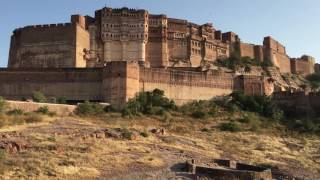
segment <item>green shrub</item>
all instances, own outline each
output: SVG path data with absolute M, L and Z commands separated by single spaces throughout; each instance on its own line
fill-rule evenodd
M 220 125 L 220 130 L 223 131 L 237 132 L 241 130 L 240 126 L 234 122 L 232 121 L 233 122 L 223 123 Z
M 116 110 L 110 105 L 108 105 L 104 107 L 104 110 L 106 113 L 111 112 L 116 112 Z
M 50 113 L 48 106 L 43 106 L 39 108 L 35 111 L 36 113 L 45 114 L 45 115 Z
M 210 130 L 206 128 L 202 128 L 201 131 L 202 132 L 210 132 Z
M 45 115 L 52 116 L 56 115 L 56 113 L 54 112 L 49 111 L 49 110 L 48 106 L 43 106 L 39 108 L 34 112 Z
M 12 115 L 16 116 L 19 115 L 23 115 L 24 112 L 20 109 L 14 109 L 9 111 L 8 110 L 7 115 Z
M 123 129 L 122 135 L 123 139 L 130 140 L 132 140 L 133 136 L 133 133 L 127 129 Z
M 141 136 L 146 138 L 150 136 L 149 135 L 147 132 L 141 132 L 140 134 Z
M 0 113 L 4 113 L 7 108 L 7 104 L 6 100 L 2 97 L 0 95 Z
M 193 118 L 202 119 L 206 118 L 207 117 L 207 113 L 202 111 L 194 111 L 191 115 Z
M 56 99 L 56 103 L 59 104 L 66 104 L 66 98 L 64 97 L 59 97 Z
M 83 103 L 77 105 L 76 112 L 76 114 L 84 116 L 88 116 L 95 115 L 103 114 L 105 112 L 104 110 L 104 106 L 101 105 L 97 103 L 92 103 L 87 101 Z
M 271 118 L 275 120 L 281 120 L 283 116 L 283 112 L 280 107 L 279 107 L 272 101 L 270 97 L 264 96 L 248 96 L 244 94 L 241 92 L 235 92 L 231 94 L 232 99 L 230 103 L 236 105 L 243 110 L 246 111 L 254 112 L 266 117 Z
M 164 111 L 175 110 L 176 108 L 175 102 L 170 100 L 164 96 L 164 91 L 157 89 L 156 89 L 151 92 L 142 92 L 138 93 L 136 97 L 132 99 L 129 100 L 125 107 L 122 111 L 122 115 L 126 116 L 139 115 L 140 113 L 152 115 L 163 115 Z
M 251 66 L 263 66 L 263 65 L 259 60 L 250 58 L 251 57 L 241 57 L 241 58 L 234 56 L 232 56 L 226 59 L 217 59 L 219 60 L 215 61 L 215 65 L 221 67 L 225 67 L 230 69 L 235 70 L 238 68 L 246 68 L 244 69 L 248 71 L 250 70 L 251 72 Z
M 45 96 L 42 92 L 38 91 L 37 91 L 33 93 L 33 97 L 32 97 L 34 102 L 45 103 L 47 102 L 47 100 Z

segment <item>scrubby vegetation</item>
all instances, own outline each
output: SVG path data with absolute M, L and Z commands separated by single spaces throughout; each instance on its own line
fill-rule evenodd
M 313 73 L 315 74 L 308 75 L 306 78 L 309 82 L 313 90 L 317 90 L 315 91 L 319 90 L 320 86 L 320 73 Z
M 45 115 L 53 116 L 57 113 L 54 112 L 51 112 L 48 107 L 49 106 L 43 106 L 39 108 L 34 112 L 39 113 Z
M 242 57 L 240 58 L 233 56 L 227 59 L 219 59 L 215 62 L 215 66 L 216 65 L 220 67 L 225 67 L 230 69 L 235 70 L 238 68 L 245 68 L 245 72 L 246 71 L 250 72 L 252 66 L 260 66 L 264 67 L 271 66 L 270 62 L 269 64 L 268 62 L 270 61 L 266 61 L 262 62 L 256 59 L 253 59 L 249 57 Z
M 77 108 L 76 109 L 76 114 L 82 116 L 91 116 L 100 115 L 104 113 L 105 113 L 104 106 L 103 106 L 98 103 L 94 103 L 87 101 L 86 102 L 78 104 Z
M 47 102 L 47 99 L 43 93 L 39 91 L 37 91 L 33 93 L 33 97 L 32 98 L 34 102 L 45 103 Z
M 174 110 L 177 108 L 174 101 L 170 100 L 164 96 L 164 91 L 157 89 L 156 89 L 151 92 L 143 92 L 139 93 L 136 97 L 130 100 L 122 111 L 123 116 L 129 116 L 142 114 L 153 115 L 163 115 L 165 111 L 169 111 Z

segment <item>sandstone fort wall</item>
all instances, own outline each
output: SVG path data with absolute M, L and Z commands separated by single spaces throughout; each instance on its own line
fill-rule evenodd
M 87 69 L 75 69 L 47 70 L 36 70 L 36 69 L 32 71 L 28 70 L 8 70 L 0 69 L 0 95 L 8 99 L 15 100 L 30 99 L 35 91 L 40 91 L 44 93 L 47 97 L 64 97 L 68 100 L 77 101 L 89 100 L 94 101 L 101 101 L 101 79 L 102 77 L 101 72 L 95 70 Z
M 266 37 L 264 40 L 263 45 L 264 43 L 264 59 L 271 62 L 273 65 L 279 68 L 281 73 L 291 73 L 291 69 L 290 60 L 289 56 L 286 54 L 286 50 L 284 46 L 277 41 L 273 39 L 270 37 Z
M 213 74 L 197 72 L 187 71 L 167 70 L 157 69 L 153 69 L 141 68 L 140 71 L 140 91 L 150 91 L 157 88 L 163 90 L 168 98 L 173 99 L 176 103 L 180 105 L 189 101 L 196 100 L 206 100 L 214 98 L 212 97 L 227 95 L 233 92 L 234 86 L 233 76 L 228 74 Z

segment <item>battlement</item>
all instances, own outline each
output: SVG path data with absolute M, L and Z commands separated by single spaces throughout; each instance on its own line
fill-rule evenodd
M 156 19 L 167 19 L 168 18 L 167 15 L 163 14 L 156 15 L 154 14 L 149 14 L 149 19 L 153 18 Z
M 290 60 L 291 68 L 291 72 L 297 74 L 307 75 L 311 74 L 315 72 L 315 59 L 313 57 L 306 55 L 304 55 L 300 58 L 291 58 Z
M 130 9 L 126 7 L 122 8 L 114 8 L 106 7 L 100 10 L 96 11 L 96 14 L 99 14 L 99 12 L 102 12 L 102 16 L 105 17 L 105 16 L 110 17 L 148 17 L 148 11 L 144 9 Z
M 179 19 L 172 18 L 168 18 L 168 22 L 170 23 L 181 24 L 188 24 L 188 21 L 187 20 Z
M 231 43 L 235 42 L 239 42 L 240 40 L 237 34 L 233 32 L 225 32 L 227 33 L 222 33 L 222 41 L 225 42 L 231 42 Z
M 272 36 L 268 36 L 264 38 L 263 44 L 265 48 L 274 50 L 275 51 L 279 53 L 286 54 L 286 50 L 285 46 L 280 43 L 276 40 L 271 37 Z

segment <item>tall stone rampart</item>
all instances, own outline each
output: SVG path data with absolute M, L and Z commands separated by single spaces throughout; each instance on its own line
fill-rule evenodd
M 11 44 L 8 64 L 8 68 L 50 68 L 69 67 L 67 68 L 76 67 L 86 67 L 86 62 L 84 58 L 84 49 L 90 49 L 89 38 L 88 32 L 83 28 L 83 24 L 78 23 L 75 21 L 71 23 L 28 26 L 15 30 L 11 38 Z
M 233 90 L 234 86 L 233 75 L 229 74 L 210 73 L 172 70 L 156 69 L 140 68 L 140 91 L 150 91 L 157 88 L 163 90 L 168 98 L 175 100 L 176 103 L 180 105 L 189 101 L 196 100 L 208 100 L 214 97 L 218 96 L 229 95 Z
M 67 100 L 74 101 L 82 101 L 86 100 L 95 101 L 101 101 L 101 89 L 102 73 L 97 69 L 76 69 L 73 68 L 69 69 L 32 69 L 34 70 L 26 69 L 0 69 L 0 95 L 6 98 L 11 100 L 15 100 L 30 99 L 35 91 L 40 91 L 44 93 L 48 98 L 53 97 L 63 97 Z
M 271 37 L 265 37 L 264 40 L 263 44 L 264 46 L 264 57 L 265 61 L 270 61 L 272 64 L 273 65 L 279 68 L 281 73 L 291 73 L 291 70 L 290 59 L 286 52 L 286 48 L 281 44 L 277 41 L 275 40 Z

